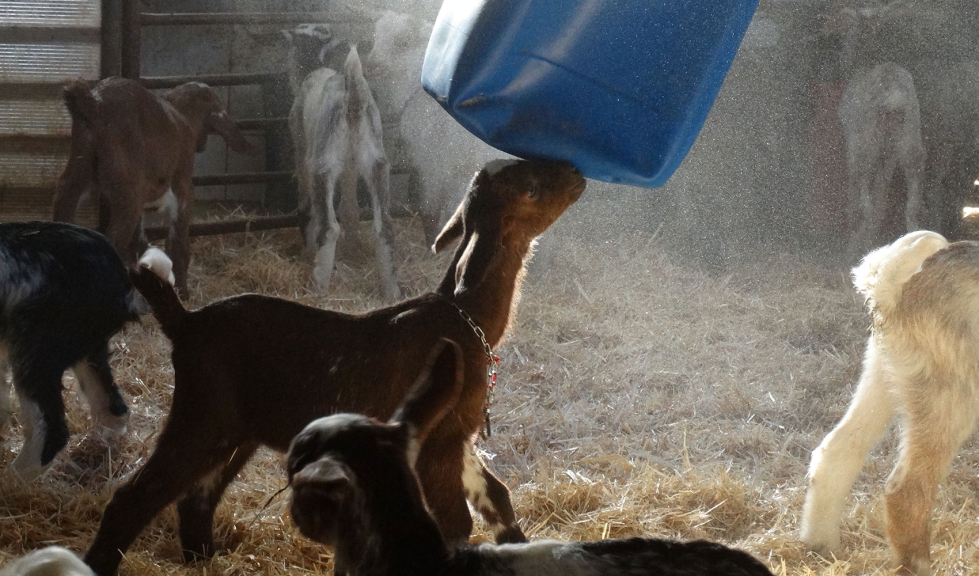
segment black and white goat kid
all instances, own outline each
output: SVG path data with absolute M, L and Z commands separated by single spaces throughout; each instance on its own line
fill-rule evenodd
M 413 465 L 426 436 L 458 401 L 463 387 L 462 351 L 456 343 L 443 339 L 433 352 L 423 375 L 387 424 L 356 414 L 338 414 L 312 421 L 292 442 L 287 463 L 288 480 L 293 490 L 291 513 L 304 536 L 335 547 L 335 572 L 349 576 L 474 575 L 499 576 L 770 576 L 770 571 L 750 554 L 705 541 L 683 543 L 668 540 L 635 538 L 573 543 L 545 540 L 530 543 L 448 548 L 426 507 Z
M 132 287 L 125 267 L 117 252 L 101 234 L 72 224 L 44 222 L 0 224 L 0 427 L 10 416 L 10 393 L 6 378 L 9 367 L 20 404 L 20 418 L 25 439 L 22 449 L 11 465 L 12 470 L 26 480 L 39 474 L 68 442 L 69 434 L 62 397 L 62 375 L 68 368 L 72 369 L 91 410 L 94 424 L 123 432 L 129 411 L 115 384 L 109 364 L 109 340 L 128 321 L 137 319 L 139 313 L 148 311 L 145 301 Z M 141 260 L 163 277 L 171 275 L 169 258 L 157 249 L 151 249 Z

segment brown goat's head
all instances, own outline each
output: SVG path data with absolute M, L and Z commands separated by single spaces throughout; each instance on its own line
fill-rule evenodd
M 224 109 L 217 94 L 207 85 L 197 82 L 189 82 L 176 87 L 165 95 L 165 99 L 184 116 L 196 131 L 197 135 L 196 150 L 200 152 L 204 151 L 208 134 L 219 134 L 225 139 L 231 149 L 239 153 L 253 156 L 258 154 L 259 150 L 255 145 L 246 139 Z
M 292 441 L 286 463 L 289 485 L 294 489 L 290 514 L 304 536 L 325 544 L 336 545 L 339 521 L 351 508 L 364 506 L 363 498 L 375 494 L 396 496 L 407 489 L 413 502 L 403 502 L 408 507 L 424 501 L 412 469 L 421 445 L 428 434 L 458 401 L 463 387 L 463 358 L 459 344 L 443 339 L 433 349 L 426 367 L 400 407 L 386 424 L 365 416 L 353 414 L 337 414 L 315 420 L 304 428 Z
M 474 176 L 465 198 L 436 239 L 433 249 L 437 254 L 461 236 L 464 249 L 456 265 L 456 296 L 480 283 L 494 258 L 503 246 L 524 254 L 532 241 L 554 223 L 561 214 L 581 196 L 586 184 L 585 179 L 575 167 L 567 162 L 528 160 L 496 160 L 489 163 Z M 479 241 L 483 237 L 490 241 Z

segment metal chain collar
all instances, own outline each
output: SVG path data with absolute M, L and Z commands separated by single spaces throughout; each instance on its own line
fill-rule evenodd
M 483 408 L 484 420 L 484 428 L 481 432 L 482 438 L 489 438 L 491 434 L 490 407 L 495 386 L 497 379 L 497 372 L 500 362 L 499 356 L 495 355 L 493 349 L 486 339 L 484 332 L 464 310 L 455 303 L 450 301 L 450 303 L 456 309 L 480 340 L 483 346 L 488 362 L 488 384 L 486 400 Z

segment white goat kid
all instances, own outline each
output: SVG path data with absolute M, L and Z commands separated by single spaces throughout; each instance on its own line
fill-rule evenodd
M 874 320 L 873 334 L 869 338 L 860 382 L 845 417 L 813 452 L 801 529 L 801 540 L 817 551 L 832 552 L 840 550 L 839 524 L 845 499 L 868 454 L 898 412 L 903 416 L 900 456 L 886 484 L 887 531 L 897 565 L 918 576 L 930 574 L 929 521 L 937 490 L 956 452 L 973 431 L 979 412 L 979 246 L 972 241 L 949 244 L 945 238 L 933 232 L 917 231 L 867 255 L 853 273 L 855 288 L 865 296 Z
M 315 252 L 314 278 L 320 290 L 325 292 L 328 288 L 333 269 L 337 242 L 341 234 L 334 202 L 337 195 L 349 206 L 356 197 L 358 179 L 363 178 L 372 203 L 373 221 L 382 292 L 387 299 L 393 301 L 400 297 L 393 261 L 393 229 L 389 211 L 389 163 L 384 151 L 380 116 L 363 73 L 356 47 L 351 47 L 341 75 L 328 68 L 320 68 L 308 74 L 300 87 L 290 115 L 290 124 L 297 149 L 297 169 L 300 191 L 300 223 L 307 249 Z
M 94 572 L 75 554 L 60 546 L 51 546 L 31 552 L 23 557 L 10 561 L 0 569 L 0 576 L 94 576 Z

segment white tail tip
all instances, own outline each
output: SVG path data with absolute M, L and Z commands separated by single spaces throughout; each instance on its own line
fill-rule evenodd
M 175 277 L 172 271 L 173 267 L 172 261 L 163 250 L 155 247 L 150 247 L 144 253 L 139 260 L 138 264 L 151 270 L 159 276 L 167 281 L 173 286 L 175 282 Z
M 888 311 L 896 306 L 904 284 L 919 271 L 924 261 L 936 252 L 949 246 L 948 240 L 938 233 L 927 231 L 917 231 L 906 234 L 890 244 L 868 253 L 852 272 L 854 285 L 858 291 L 865 296 L 871 306 Z

